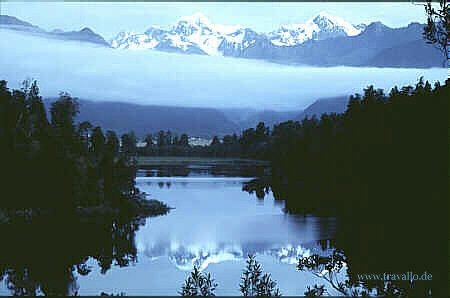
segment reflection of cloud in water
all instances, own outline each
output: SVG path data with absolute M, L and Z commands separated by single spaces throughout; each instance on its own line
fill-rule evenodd
M 281 206 L 275 206 L 273 196 L 270 191 L 264 200 L 265 205 L 259 205 L 255 197 L 242 191 L 242 177 L 214 177 L 204 178 L 208 183 L 192 183 L 186 181 L 197 181 L 203 178 L 159 177 L 143 178 L 137 177 L 138 187 L 143 191 L 150 193 L 154 198 L 162 200 L 170 206 L 175 207 L 167 216 L 154 218 L 148 221 L 148 228 L 139 230 L 136 236 L 138 254 L 145 258 L 169 261 L 182 271 L 189 271 L 196 265 L 203 269 L 214 263 L 245 262 L 248 254 L 254 254 L 271 258 L 278 264 L 295 264 L 300 257 L 309 255 L 315 250 L 320 251 L 320 245 L 315 243 L 320 239 L 334 239 L 335 221 L 309 216 L 298 216 L 283 214 Z M 172 182 L 170 189 L 159 189 L 158 183 Z M 153 185 L 147 185 L 151 180 Z M 175 178 L 181 181 L 173 181 Z
M 208 225 L 199 217 L 196 225 L 194 221 L 188 225 L 171 226 L 166 220 L 164 227 L 157 220 L 151 223 L 152 228 L 147 235 L 142 233 L 137 237 L 137 247 L 140 253 L 152 259 L 162 257 L 167 258 L 181 270 L 190 271 L 195 264 L 203 270 L 211 263 L 219 263 L 227 261 L 245 261 L 248 254 L 266 255 L 274 258 L 277 262 L 287 264 L 296 264 L 299 258 L 311 255 L 313 251 L 320 254 L 321 246 L 317 243 L 317 239 L 333 239 L 335 221 L 311 217 L 298 217 L 286 215 L 259 215 L 239 218 L 233 221 L 226 219 L 216 221 L 210 221 Z

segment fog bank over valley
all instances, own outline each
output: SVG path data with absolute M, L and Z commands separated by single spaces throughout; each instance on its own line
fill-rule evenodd
M 26 77 L 38 80 L 41 93 L 44 97 L 55 97 L 61 91 L 66 91 L 77 97 L 97 101 L 115 101 L 153 105 L 227 108 L 246 107 L 260 110 L 267 109 L 281 111 L 302 110 L 319 98 L 356 93 L 371 84 L 388 92 L 395 85 L 402 86 L 416 83 L 421 76 L 433 83 L 438 80 L 444 82 L 447 77 L 447 70 L 443 68 L 421 69 L 364 68 L 340 67 L 321 68 L 317 67 L 280 65 L 261 61 L 232 58 L 167 53 L 148 50 L 132 51 L 113 49 L 82 42 L 52 40 L 0 29 L 0 34 L 4 42 L 0 48 L 0 78 L 7 80 L 9 88 L 17 88 Z

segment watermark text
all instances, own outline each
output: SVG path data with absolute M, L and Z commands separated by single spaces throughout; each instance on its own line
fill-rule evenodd
M 428 280 L 432 280 L 432 274 L 425 272 L 421 274 L 410 272 L 400 274 L 396 273 L 371 274 L 357 274 L 358 279 L 360 280 L 364 280 L 371 281 L 369 280 L 390 281 L 399 281 L 403 280 L 407 281 Z

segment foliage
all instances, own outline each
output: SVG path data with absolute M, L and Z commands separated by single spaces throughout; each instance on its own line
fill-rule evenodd
M 347 278 L 344 282 L 340 281 L 339 274 L 346 264 L 346 258 L 341 250 L 335 249 L 330 257 L 322 257 L 317 254 L 299 259 L 297 267 L 298 271 L 309 271 L 315 276 L 324 280 L 339 293 L 345 296 L 366 296 L 373 295 L 373 290 L 376 290 L 376 296 L 404 296 L 408 294 L 407 289 L 401 287 L 391 281 L 377 281 L 376 284 L 370 284 L 365 281 L 353 280 L 348 273 L 349 269 L 347 266 Z M 312 288 L 308 286 L 304 294 L 310 297 L 321 296 L 328 291 L 323 286 L 315 284 Z M 411 283 L 409 287 L 413 287 Z
M 137 148 L 137 154 L 140 156 L 179 156 L 202 157 L 223 157 L 227 158 L 234 157 L 244 157 L 259 159 L 269 159 L 268 152 L 268 143 L 270 139 L 270 129 L 261 121 L 255 129 L 251 128 L 243 131 L 242 135 L 238 137 L 236 134 L 230 135 L 225 135 L 221 140 L 218 136 L 214 136 L 210 144 L 206 146 L 194 145 L 189 144 L 189 137 L 186 133 L 179 136 L 172 134 L 171 130 L 165 131 L 161 130 L 155 135 L 148 134 L 145 138 L 146 147 Z
M 194 270 L 185 282 L 185 286 L 182 286 L 182 291 L 179 293 L 183 296 L 215 296 L 214 292 L 217 286 L 217 283 L 215 283 L 214 279 L 211 279 L 211 275 L 208 273 L 207 275 L 199 271 L 198 267 L 194 265 Z
M 121 151 L 127 156 L 131 156 L 136 154 L 137 150 L 137 139 L 133 131 L 130 132 L 122 135 L 121 138 Z
M 272 280 L 270 274 L 263 274 L 261 266 L 255 259 L 254 255 L 249 255 L 247 261 L 247 266 L 243 273 L 242 282 L 240 285 L 240 290 L 243 296 L 281 296 L 279 289 L 276 286 L 276 282 Z M 218 285 L 211 277 L 211 275 L 200 272 L 196 265 L 194 266 L 194 270 L 185 282 L 180 293 L 183 296 L 215 296 L 214 292 Z
M 432 5 L 432 0 L 427 0 L 427 4 L 425 4 L 425 11 L 427 15 L 427 24 L 424 30 L 423 35 L 426 40 L 428 44 L 433 44 L 440 49 L 443 54 L 445 58 L 445 63 L 447 63 L 449 50 L 448 47 L 448 43 L 450 27 L 450 15 L 449 8 L 447 4 L 447 0 L 440 0 L 440 8 L 436 10 Z
M 423 295 L 431 289 L 436 293 L 445 292 L 444 281 L 440 276 L 446 274 L 439 256 L 426 242 L 414 240 L 423 237 L 442 238 L 438 232 L 445 222 L 448 199 L 447 181 L 443 179 L 449 173 L 446 166 L 448 139 L 439 132 L 446 130 L 448 125 L 449 80 L 443 85 L 436 83 L 434 88 L 421 78 L 415 86 L 395 87 L 387 94 L 371 85 L 364 89 L 364 93 L 350 96 L 347 110 L 341 114 L 324 114 L 319 118 L 306 118 L 299 122 L 289 121 L 274 126 L 268 144 L 272 169 L 272 175 L 267 183 L 249 182 L 242 189 L 250 192 L 255 191 L 263 198 L 269 186 L 275 199 L 285 201 L 285 212 L 338 217 L 341 228 L 337 230 L 338 246 L 345 250 L 351 261 L 353 268 L 350 274 L 353 279 L 356 272 L 406 272 L 411 271 L 432 273 L 434 280 L 417 283 L 414 289 L 416 295 Z M 415 257 L 427 251 L 431 259 Z M 440 252 L 447 254 L 443 247 Z
M 324 288 L 324 285 L 321 285 L 319 286 L 315 284 L 312 289 L 310 286 L 307 286 L 307 291 L 305 291 L 304 295 L 307 297 L 311 297 L 324 296 L 322 295 L 328 291 Z
M 54 214 L 44 216 L 34 219 L 33 224 L 18 221 L 8 225 L 0 225 L 0 232 L 8 241 L 8 245 L 0 246 L 0 281 L 4 280 L 11 294 L 37 296 L 42 294 L 47 295 L 77 295 L 78 287 L 77 276 L 88 276 L 92 272 L 91 262 L 97 263 L 103 275 L 115 265 L 123 267 L 135 264 L 137 260 L 137 251 L 135 238 L 136 232 L 146 221 L 142 219 L 123 216 L 114 218 L 110 216 L 95 217 L 79 216 L 72 214 Z M 36 243 L 31 251 L 29 246 L 30 243 Z
M 68 210 L 73 210 L 79 207 L 102 206 L 113 206 L 118 209 L 121 204 L 128 205 L 127 201 L 138 195 L 134 180 L 136 169 L 131 156 L 136 153 L 135 135 L 131 132 L 122 136 L 122 150 L 120 150 L 120 141 L 113 131 L 108 131 L 105 137 L 100 126 L 93 128 L 89 122 L 76 123 L 75 118 L 79 112 L 78 100 L 67 93 L 61 91 L 59 99 L 51 104 L 49 122 L 36 81 L 25 80 L 20 90 L 9 90 L 6 81 L 0 81 L 0 160 L 2 166 L 4 195 L 0 202 L 0 208 L 25 209 L 34 208 Z M 24 180 L 29 183 L 28 187 L 17 192 Z
M 239 141 L 237 135 L 229 136 L 230 135 L 224 136 L 221 141 L 216 135 L 209 146 L 193 145 L 189 145 L 189 136 L 186 134 L 182 134 L 181 136 L 175 135 L 169 130 L 165 132 L 161 130 L 155 135 L 148 134 L 144 140 L 146 144 L 145 147 L 137 148 L 137 154 L 140 156 L 175 156 L 198 157 L 237 157 L 241 155 Z
M 281 296 L 279 289 L 276 286 L 276 282 L 272 280 L 270 274 L 263 274 L 261 266 L 256 260 L 254 255 L 248 255 L 247 266 L 241 278 L 242 282 L 240 285 L 240 290 L 243 296 Z

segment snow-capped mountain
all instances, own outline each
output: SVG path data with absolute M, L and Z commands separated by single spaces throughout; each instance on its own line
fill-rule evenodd
M 122 32 L 118 34 L 115 38 L 111 40 L 111 44 L 114 48 L 125 49 L 154 49 L 166 51 L 173 51 L 211 55 L 220 55 L 219 49 L 221 44 L 225 41 L 235 44 L 247 44 L 244 39 L 249 30 L 240 26 L 227 26 L 216 24 L 212 24 L 208 18 L 200 13 L 180 18 L 178 22 L 168 30 L 154 25 L 145 32 L 141 34 L 132 32 L 128 33 Z
M 348 66 L 375 66 L 379 65 L 401 67 L 429 67 L 442 65 L 438 51 L 431 46 L 423 42 L 422 34 L 424 25 L 420 24 L 393 29 L 377 21 L 369 24 L 363 23 L 354 25 L 341 18 L 322 12 L 302 24 L 285 25 L 274 31 L 266 33 L 260 33 L 244 26 L 227 26 L 212 23 L 207 17 L 199 13 L 193 15 L 180 18 L 176 24 L 167 29 L 155 26 L 150 27 L 145 33 L 121 32 L 110 42 L 113 48 L 124 49 L 154 49 L 159 51 L 258 59 L 281 63 L 292 63 L 296 65 L 333 66 L 343 65 Z M 400 54 L 403 50 L 411 52 L 415 59 L 402 59 L 398 64 Z M 408 46 L 412 41 L 419 46 L 413 49 Z M 422 53 L 417 56 L 416 52 Z M 398 49 L 387 51 L 387 49 Z
M 297 24 L 282 26 L 276 31 L 269 33 L 269 36 L 272 43 L 277 46 L 293 46 L 301 44 L 308 40 L 321 40 L 343 36 L 354 36 L 359 34 L 363 31 L 357 28 L 339 17 L 331 16 L 322 11 L 316 16 L 312 18 L 303 24 Z
M 320 13 L 303 24 L 285 25 L 270 33 L 260 33 L 243 26 L 229 26 L 214 24 L 205 16 L 199 13 L 194 15 L 180 18 L 177 23 L 169 28 L 153 26 L 143 33 L 121 32 L 108 43 L 98 34 L 87 28 L 77 31 L 66 32 L 59 30 L 47 31 L 15 17 L 0 15 L 0 30 L 47 39 L 54 39 L 64 41 L 78 41 L 118 49 L 153 49 L 161 51 L 188 54 L 213 55 L 265 60 L 270 62 L 295 65 L 310 65 L 323 67 L 338 66 L 367 67 L 410 67 L 419 68 L 442 67 L 445 59 L 436 47 L 423 41 L 423 29 L 426 24 L 412 23 L 405 27 L 391 28 L 379 22 L 365 23 L 353 25 L 338 17 L 330 16 L 325 13 Z
M 144 33 L 129 33 L 121 32 L 110 42 L 114 48 L 125 49 L 152 49 L 211 55 L 242 56 L 243 51 L 252 48 L 264 48 L 282 46 L 296 46 L 310 39 L 319 40 L 342 36 L 353 36 L 359 34 L 362 30 L 345 21 L 341 18 L 330 16 L 325 13 L 321 13 L 303 24 L 284 26 L 274 32 L 266 33 L 258 33 L 252 29 L 241 26 L 229 26 L 214 24 L 204 15 L 198 13 L 192 16 L 183 17 L 173 26 L 169 29 L 153 26 Z

